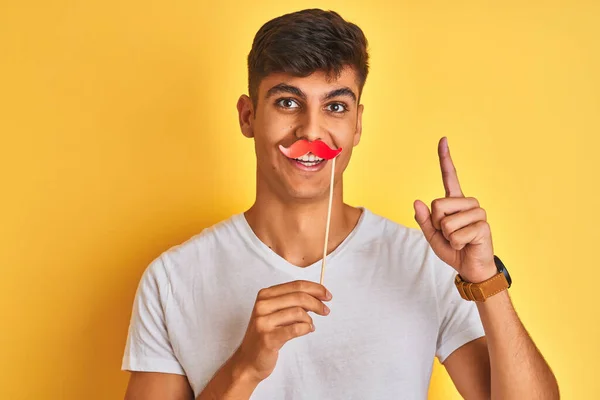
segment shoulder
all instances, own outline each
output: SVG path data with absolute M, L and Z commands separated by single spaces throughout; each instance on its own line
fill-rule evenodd
M 190 237 L 186 240 L 163 251 L 148 265 L 145 274 L 156 277 L 162 280 L 166 280 L 170 281 L 174 278 L 185 279 L 198 270 L 200 265 L 212 265 L 208 261 L 214 258 L 215 254 L 222 252 L 224 247 L 236 246 L 235 241 L 240 239 L 240 234 L 238 225 L 239 221 L 239 213 L 203 229 L 198 233 Z

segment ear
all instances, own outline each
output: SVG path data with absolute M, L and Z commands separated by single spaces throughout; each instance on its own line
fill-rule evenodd
M 243 135 L 248 138 L 252 138 L 254 136 L 252 123 L 254 112 L 252 102 L 250 98 L 246 95 L 241 95 L 237 103 L 237 107 L 240 127 Z
M 354 136 L 353 146 L 357 146 L 359 144 L 362 132 L 362 116 L 364 107 L 362 103 L 358 106 L 357 117 L 356 130 Z

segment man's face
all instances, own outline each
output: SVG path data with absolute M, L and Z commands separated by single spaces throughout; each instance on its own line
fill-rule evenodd
M 288 147 L 300 138 L 310 141 L 321 140 L 333 149 L 342 147 L 343 151 L 336 159 L 336 180 L 339 180 L 349 161 L 353 147 L 359 143 L 361 132 L 362 105 L 358 105 L 359 90 L 354 69 L 347 67 L 338 79 L 328 81 L 326 73 L 318 71 L 307 77 L 297 77 L 284 73 L 274 73 L 264 78 L 259 85 L 257 108 L 253 109 L 250 99 L 243 95 L 238 102 L 238 108 L 242 130 L 245 136 L 254 138 L 258 172 L 259 185 L 266 184 L 271 191 L 284 198 L 310 200 L 328 196 L 332 160 L 326 160 L 316 165 L 304 164 L 288 158 L 280 151 L 279 144 Z

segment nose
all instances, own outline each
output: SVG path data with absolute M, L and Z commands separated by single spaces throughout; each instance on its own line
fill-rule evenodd
M 320 114 L 319 110 L 309 110 L 300 116 L 299 124 L 295 131 L 295 136 L 300 139 L 305 139 L 309 141 L 319 140 L 323 140 L 326 134 L 326 130 L 324 126 L 324 122 Z

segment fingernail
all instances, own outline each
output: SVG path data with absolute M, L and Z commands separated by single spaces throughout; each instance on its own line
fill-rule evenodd
M 324 312 L 325 314 L 329 314 L 330 312 L 329 306 L 328 308 L 325 304 L 324 306 Z
M 310 325 L 311 332 L 314 332 L 315 330 L 315 328 L 313 324 Z
M 332 295 L 329 291 L 329 290 L 326 289 L 326 299 L 332 299 Z

